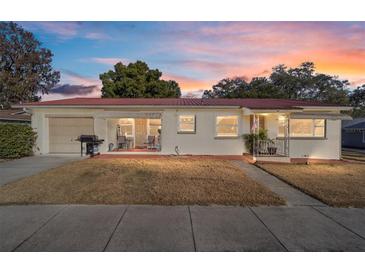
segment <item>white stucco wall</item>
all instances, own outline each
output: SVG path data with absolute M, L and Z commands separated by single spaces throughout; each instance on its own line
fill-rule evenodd
M 249 128 L 249 124 L 245 123 L 245 127 L 240 110 L 187 110 L 166 110 L 162 116 L 162 131 L 161 135 L 162 151 L 163 154 L 175 154 L 175 147 L 178 146 L 181 154 L 212 155 L 241 155 L 245 150 L 243 140 L 241 136 L 244 131 L 242 130 Z M 237 138 L 229 138 L 225 139 L 215 138 L 215 126 L 216 116 L 220 115 L 238 115 L 239 119 L 239 133 Z M 178 124 L 177 122 L 179 114 L 191 114 L 196 116 L 196 130 L 195 134 L 178 134 Z
M 340 159 L 341 141 L 341 120 L 327 120 L 326 125 L 326 138 L 322 139 L 291 139 L 289 148 L 290 152 L 289 153 L 291 158 L 302 158 L 325 159 Z
M 104 110 L 99 109 L 88 109 L 66 108 L 41 108 L 37 109 L 32 109 L 32 116 L 31 123 L 32 127 L 37 133 L 36 145 L 34 151 L 35 155 L 45 154 L 49 153 L 49 117 L 94 117 L 94 115 Z M 106 132 L 106 123 L 95 118 L 94 123 L 94 131 L 98 133 L 100 138 L 106 135 L 102 132 Z M 106 149 L 103 146 L 102 149 Z
M 241 110 L 237 109 L 165 109 L 162 114 L 161 120 L 162 124 L 161 144 L 162 148 L 161 154 L 175 154 L 175 147 L 177 146 L 182 154 L 209 155 L 240 155 L 246 151 L 241 135 L 250 131 L 250 120 L 248 115 L 243 116 Z M 99 150 L 106 153 L 109 144 L 115 136 L 115 129 L 116 119 L 104 118 L 97 117 L 104 109 L 50 108 L 32 109 L 32 127 L 36 130 L 38 135 L 35 152 L 37 154 L 46 154 L 49 152 L 48 117 L 94 117 L 94 133 L 105 141 Z M 290 158 L 298 158 L 339 159 L 340 155 L 341 129 L 341 125 L 340 120 L 327 120 L 326 139 L 290 139 Z M 236 138 L 229 138 L 225 139 L 215 138 L 215 126 L 216 116 L 220 115 L 238 115 L 239 119 L 239 136 Z M 178 134 L 177 119 L 179 114 L 192 114 L 196 116 L 196 134 Z M 265 125 L 268 131 L 270 138 L 276 138 L 277 134 L 277 114 L 270 114 L 266 116 Z

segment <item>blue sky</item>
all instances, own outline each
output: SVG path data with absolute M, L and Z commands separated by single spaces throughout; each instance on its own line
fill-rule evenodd
M 273 66 L 283 63 L 289 66 L 295 66 L 305 61 L 314 61 L 319 71 L 350 80 L 354 86 L 365 83 L 365 22 L 359 22 L 162 22 L 18 22 L 26 29 L 34 33 L 44 47 L 49 48 L 54 54 L 54 68 L 61 71 L 61 85 L 69 85 L 58 88 L 57 92 L 44 97 L 45 100 L 58 98 L 80 96 L 99 96 L 101 84 L 98 75 L 112 68 L 117 61 L 125 63 L 143 60 L 152 68 L 159 68 L 163 73 L 163 78 L 176 80 L 180 85 L 184 94 L 200 94 L 202 89 L 206 89 L 225 77 L 242 76 L 248 78 L 267 75 Z

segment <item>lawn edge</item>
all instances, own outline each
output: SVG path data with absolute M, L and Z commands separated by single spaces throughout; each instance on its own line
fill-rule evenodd
M 269 171 L 262 166 L 260 166 L 260 164 L 255 163 L 252 165 L 254 165 L 264 171 L 282 181 L 292 187 L 300 191 L 309 196 L 322 202 L 327 205 L 332 207 L 336 207 L 341 208 L 341 207 L 330 203 L 324 200 L 320 197 L 319 197 L 315 194 L 308 191 L 309 190 L 302 189 L 296 185 L 284 178 L 279 175 L 272 173 L 274 172 Z M 342 207 L 345 208 L 350 208 L 348 207 Z

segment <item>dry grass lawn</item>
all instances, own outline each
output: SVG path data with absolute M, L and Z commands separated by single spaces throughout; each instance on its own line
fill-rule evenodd
M 45 204 L 49 203 L 56 204 L 72 203 L 83 204 L 148 204 L 171 205 L 196 204 L 206 205 L 211 204 L 236 205 L 280 205 L 285 203 L 282 199 L 263 186 L 246 176 L 239 168 L 232 165 L 229 161 L 204 159 L 200 160 L 177 158 L 155 159 L 120 159 L 90 159 L 74 162 L 0 187 L 0 204 Z
M 365 207 L 365 164 L 356 164 L 350 163 L 348 164 L 315 164 L 311 165 L 297 164 L 260 164 L 259 166 L 271 173 L 284 180 L 290 184 L 315 197 L 329 205 L 341 207 Z

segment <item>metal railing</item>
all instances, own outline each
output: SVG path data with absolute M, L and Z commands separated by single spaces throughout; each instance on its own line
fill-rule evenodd
M 289 143 L 287 138 L 283 138 L 285 139 L 264 140 L 257 140 L 254 145 L 254 149 L 253 151 L 255 156 L 288 156 L 289 154 Z

